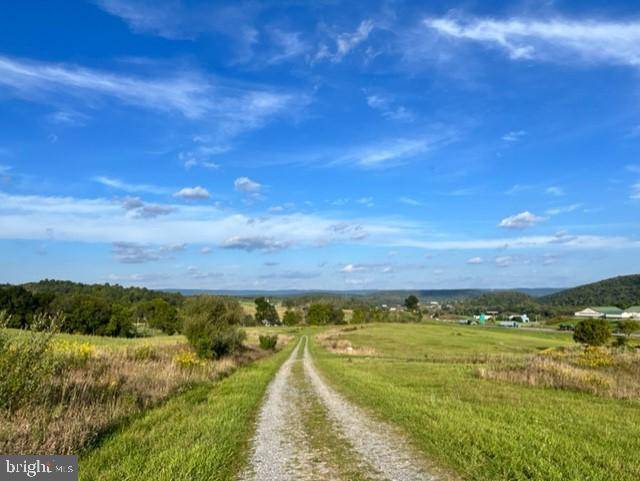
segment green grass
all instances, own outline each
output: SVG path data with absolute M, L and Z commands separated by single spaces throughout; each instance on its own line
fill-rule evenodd
M 344 333 L 343 337 L 351 341 L 355 347 L 367 346 L 373 347 L 381 356 L 404 359 L 414 359 L 438 356 L 480 355 L 489 354 L 510 355 L 527 354 L 536 350 L 572 344 L 571 334 L 539 331 L 471 326 L 461 326 L 439 323 L 423 324 L 381 324 L 366 326 L 366 328 Z
M 53 338 L 79 343 L 88 343 L 100 348 L 115 349 L 123 349 L 128 347 L 132 347 L 144 345 L 163 346 L 175 344 L 181 344 L 187 342 L 185 337 L 181 335 L 174 335 L 172 336 L 166 335 L 138 338 L 127 338 L 87 335 L 78 334 L 58 333 Z M 23 335 L 25 331 L 18 329 L 6 329 L 10 334 L 18 336 Z
M 169 481 L 203 479 L 215 481 L 232 480 L 243 466 L 249 439 L 253 431 L 253 420 L 269 382 L 281 364 L 291 351 L 295 343 L 291 343 L 286 348 L 275 355 L 239 369 L 235 373 L 213 385 L 200 386 L 173 398 L 161 407 L 153 409 L 114 433 L 97 448 L 82 458 L 80 462 L 80 480 L 165 480 Z
M 640 402 L 605 399 L 588 394 L 510 384 L 480 379 L 475 376 L 476 366 L 463 362 L 428 362 L 424 357 L 433 358 L 488 353 L 520 356 L 543 348 L 567 344 L 571 337 L 563 334 L 437 325 L 378 325 L 343 334 L 355 346 L 373 346 L 382 357 L 361 358 L 332 355 L 315 344 L 313 349 L 318 367 L 333 384 L 350 399 L 402 428 L 416 447 L 443 468 L 455 471 L 467 480 L 622 481 L 640 480 Z

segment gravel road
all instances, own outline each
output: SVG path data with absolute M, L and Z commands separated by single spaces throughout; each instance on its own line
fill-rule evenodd
M 304 417 L 309 405 L 308 396 L 314 396 L 324 409 L 326 416 L 326 427 L 338 436 L 349 453 L 351 469 L 358 469 L 357 478 L 364 480 L 409 481 L 431 481 L 437 479 L 427 472 L 416 454 L 411 450 L 393 427 L 373 419 L 362 410 L 348 401 L 326 384 L 314 366 L 307 344 L 307 338 L 303 338 L 279 370 L 268 388 L 258 419 L 247 469 L 241 474 L 240 481 L 313 481 L 318 480 L 353 481 L 346 478 L 332 461 L 332 446 L 315 447 L 310 440 L 311 433 L 305 431 Z M 293 376 L 292 371 L 297 362 L 302 364 L 304 376 Z

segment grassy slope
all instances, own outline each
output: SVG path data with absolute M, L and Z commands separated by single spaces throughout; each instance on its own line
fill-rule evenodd
M 80 479 L 85 480 L 197 480 L 204 479 L 217 481 L 234 479 L 244 461 L 249 439 L 253 431 L 252 423 L 268 383 L 293 347 L 292 342 L 286 349 L 271 357 L 241 368 L 229 377 L 213 385 L 199 387 L 172 399 L 162 406 L 147 413 L 112 435 L 98 448 L 80 460 Z
M 430 358 L 455 356 L 482 351 L 519 355 L 536 349 L 567 343 L 569 337 L 547 333 L 426 325 L 384 325 L 344 334 L 355 345 L 372 345 L 384 358 L 356 358 L 349 360 L 314 347 L 317 363 L 329 380 L 348 397 L 402 427 L 417 446 L 435 461 L 470 480 L 530 480 L 559 481 L 640 480 L 640 402 L 603 399 L 590 395 L 540 388 L 534 388 L 482 380 L 474 376 L 475 366 L 463 363 L 418 361 L 426 353 Z

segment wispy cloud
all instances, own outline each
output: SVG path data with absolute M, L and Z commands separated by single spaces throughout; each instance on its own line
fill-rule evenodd
M 395 139 L 380 143 L 359 147 L 355 149 L 338 159 L 337 163 L 346 163 L 355 165 L 359 167 L 372 169 L 392 167 L 406 163 L 416 157 L 445 146 L 455 140 L 455 134 L 451 133 L 427 135 L 421 137 Z
M 391 120 L 402 121 L 411 121 L 415 119 L 414 113 L 402 105 L 397 105 L 392 98 L 379 94 L 370 94 L 366 96 L 366 101 L 369 107 L 380 112 L 382 116 Z
M 326 44 L 322 44 L 315 56 L 315 61 L 328 60 L 335 63 L 341 62 L 348 54 L 366 40 L 374 29 L 375 25 L 372 20 L 366 19 L 359 24 L 355 31 L 351 32 L 346 32 L 338 34 L 334 37 L 335 45 L 335 49 L 330 49 Z
M 634 21 L 617 22 L 611 21 L 586 20 L 513 18 L 505 19 L 472 18 L 467 20 L 449 17 L 445 18 L 429 18 L 424 20 L 424 25 L 445 37 L 493 45 L 505 51 L 511 59 L 533 59 L 547 61 L 605 63 L 638 67 L 640 63 L 640 22 Z
M 526 135 L 526 131 L 522 130 L 517 130 L 519 131 L 511 131 L 507 133 L 502 136 L 502 140 L 508 142 L 516 142 L 520 140 Z
M 547 209 L 545 213 L 548 215 L 553 216 L 566 213 L 570 213 L 575 211 L 581 208 L 583 204 L 579 203 L 575 203 L 575 204 Z
M 640 199 L 640 183 L 637 183 L 631 186 L 631 193 L 630 198 L 636 200 Z
M 562 196 L 566 195 L 564 189 L 558 186 L 551 186 L 547 188 L 546 188 L 545 192 L 550 195 L 555 196 Z
M 514 260 L 512 256 L 499 256 L 495 258 L 495 263 L 497 267 L 503 268 L 510 267 L 513 263 Z
M 483 263 L 484 261 L 482 257 L 477 256 L 475 257 L 469 258 L 466 263 L 472 265 L 478 265 Z
M 122 263 L 135 264 L 150 262 L 170 258 L 176 253 L 185 250 L 187 244 L 180 244 L 166 245 L 155 247 L 129 242 L 114 242 L 112 246 L 112 251 L 115 259 Z
M 130 193 L 141 193 L 162 194 L 166 194 L 170 192 L 170 189 L 147 184 L 134 184 L 125 182 L 119 179 L 105 176 L 97 176 L 92 178 L 93 181 L 110 188 Z
M 134 76 L 91 69 L 70 65 L 31 61 L 0 57 L 0 84 L 11 88 L 16 95 L 33 101 L 46 102 L 58 105 L 66 100 L 81 99 L 83 105 L 97 106 L 99 100 L 115 100 L 122 103 L 150 110 L 182 114 L 186 119 L 205 121 L 215 133 L 217 143 L 227 141 L 242 133 L 262 127 L 267 121 L 279 116 L 295 115 L 309 103 L 310 98 L 303 94 L 225 84 L 220 78 L 213 82 L 211 78 L 192 69 L 180 69 L 180 73 L 164 76 Z
M 502 219 L 498 226 L 503 228 L 510 229 L 523 229 L 531 227 L 545 220 L 545 217 L 537 216 L 528 211 L 525 211 L 518 214 L 513 215 Z
M 426 205 L 422 202 L 413 198 L 412 198 L 404 196 L 398 199 L 399 202 L 404 204 L 419 207 L 417 206 L 422 206 Z

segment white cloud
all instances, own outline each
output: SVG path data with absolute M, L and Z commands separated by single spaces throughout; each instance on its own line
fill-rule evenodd
M 635 183 L 637 184 L 632 185 L 631 189 L 632 191 L 630 198 L 635 200 L 640 199 L 640 183 Z
M 174 211 L 173 207 L 164 205 L 145 203 L 138 197 L 127 197 L 122 200 L 122 207 L 127 211 L 132 213 L 134 217 L 148 219 L 170 214 Z
M 196 186 L 194 187 L 186 187 L 173 194 L 174 197 L 179 197 L 184 199 L 195 200 L 200 200 L 209 199 L 211 196 L 209 192 L 204 188 L 200 186 Z
M 467 260 L 467 264 L 476 265 L 482 264 L 484 261 L 482 257 L 477 256 L 475 257 L 470 258 Z
M 555 196 L 563 196 L 565 195 L 565 191 L 561 187 L 555 186 L 549 186 L 545 191 L 547 194 Z
M 496 266 L 503 268 L 505 268 L 511 266 L 513 262 L 513 257 L 509 256 L 499 256 L 495 258 L 495 262 Z
M 356 200 L 356 202 L 367 207 L 371 207 L 375 206 L 373 197 L 369 197 L 371 196 L 367 197 L 363 197 Z
M 507 142 L 516 142 L 520 140 L 526 135 L 526 131 L 522 130 L 517 130 L 519 131 L 511 131 L 502 136 L 502 140 L 506 141 Z
M 286 247 L 319 247 L 334 244 L 365 244 L 389 249 L 410 248 L 430 250 L 476 250 L 552 248 L 557 249 L 615 249 L 640 248 L 640 242 L 623 236 L 573 235 L 563 232 L 552 235 L 459 239 L 438 235 L 435 239 L 428 236 L 431 226 L 419 222 L 390 218 L 344 219 L 329 215 L 297 213 L 256 218 L 219 209 L 212 205 L 188 204 L 158 204 L 163 207 L 172 209 L 172 213 L 139 221 L 124 214 L 122 204 L 109 199 L 88 199 L 31 195 L 12 195 L 0 192 L 0 239 L 50 240 L 98 243 L 126 242 L 147 246 L 181 245 L 187 243 L 250 250 L 273 250 Z
M 210 254 L 212 252 L 212 248 L 208 246 L 207 246 L 200 248 L 200 253 L 203 254 Z
M 352 273 L 364 271 L 366 268 L 363 266 L 355 264 L 348 264 L 346 265 L 340 269 L 340 272 L 345 273 Z
M 546 20 L 540 19 L 515 18 L 500 20 L 475 18 L 466 21 L 450 18 L 429 18 L 424 21 L 425 26 L 448 38 L 472 41 L 496 46 L 502 49 L 513 59 L 531 59 L 564 62 L 586 62 L 625 65 L 636 67 L 640 66 L 640 21 L 613 22 L 590 20 L 581 20 L 577 21 L 559 18 Z
M 522 229 L 531 227 L 538 223 L 547 220 L 543 217 L 537 216 L 528 211 L 525 211 L 518 214 L 510 216 L 501 220 L 499 227 L 510 229 Z
M 259 193 L 262 187 L 260 183 L 254 181 L 247 177 L 238 177 L 234 182 L 234 187 L 236 191 L 244 193 L 254 194 Z

